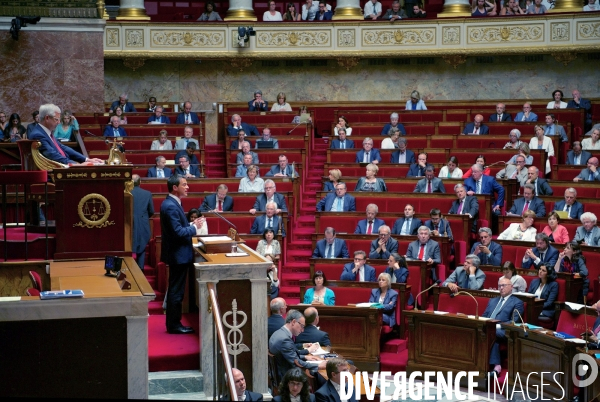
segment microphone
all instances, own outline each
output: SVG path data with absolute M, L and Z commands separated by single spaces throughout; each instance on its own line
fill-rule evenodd
M 84 130 L 86 134 L 94 137 L 101 137 L 97 135 L 96 135 L 91 132 L 87 130 Z
M 524 332 L 524 337 L 528 338 L 527 325 L 518 310 L 519 309 L 514 308 L 513 311 L 512 316 L 513 320 L 512 324 L 514 325 L 515 324 L 514 315 L 515 311 L 517 313 L 521 321 Z
M 450 296 L 452 298 L 458 295 L 459 294 L 465 294 L 471 297 L 475 302 L 476 306 L 476 310 L 475 319 L 479 319 L 478 308 L 478 303 L 476 298 L 471 294 L 465 291 L 459 291 L 455 293 L 451 293 Z
M 237 227 L 232 223 L 224 217 L 215 209 L 216 210 L 210 211 L 213 213 L 228 224 L 232 227 L 237 231 Z
M 439 284 L 435 283 L 426 289 L 418 293 L 416 297 L 415 298 L 415 306 L 418 302 L 418 297 L 422 294 L 428 291 L 434 287 L 439 286 L 437 285 Z
M 289 135 L 300 125 L 304 123 L 301 122 L 299 123 L 293 127 L 290 131 L 287 132 L 287 135 Z
M 498 161 L 496 162 L 486 166 L 484 166 L 484 169 L 487 169 L 488 168 L 499 164 L 502 163 L 506 165 L 507 165 L 507 162 L 503 161 Z

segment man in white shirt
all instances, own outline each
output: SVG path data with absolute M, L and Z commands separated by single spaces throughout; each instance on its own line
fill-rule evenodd
M 318 11 L 318 3 L 313 2 L 313 0 L 306 0 L 306 5 L 305 3 L 302 7 L 302 20 L 305 21 L 314 21 L 316 14 Z
M 368 0 L 365 5 L 364 10 L 364 18 L 367 19 L 376 20 L 381 16 L 382 12 L 382 6 L 380 2 L 376 0 Z

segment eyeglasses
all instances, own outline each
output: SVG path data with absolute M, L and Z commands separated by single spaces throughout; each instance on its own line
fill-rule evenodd
M 507 286 L 512 286 L 512 284 L 499 284 L 498 287 L 500 288 L 509 287 Z
M 303 330 L 305 328 L 305 324 L 299 323 L 301 322 L 295 322 L 300 325 Z

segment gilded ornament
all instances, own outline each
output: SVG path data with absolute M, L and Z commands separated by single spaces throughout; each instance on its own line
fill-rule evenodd
M 471 43 L 483 43 L 511 41 L 512 42 L 539 41 L 543 40 L 543 34 L 544 30 L 542 25 L 529 25 L 525 26 L 515 26 L 499 28 L 500 27 L 472 27 L 468 28 L 468 38 Z
M 106 31 L 106 46 L 109 47 L 119 47 L 119 29 L 113 28 L 107 28 Z
M 460 42 L 460 32 L 459 27 L 443 27 L 442 30 L 442 41 L 444 45 L 459 44 Z
M 300 46 L 313 46 L 311 47 L 320 46 L 329 46 L 331 42 L 330 31 L 307 31 L 293 32 L 294 36 L 293 35 L 294 42 L 292 42 L 292 34 L 280 31 L 268 32 L 262 32 L 257 35 L 257 47 L 270 47 L 293 46 L 299 45 Z
M 97 176 L 98 175 L 94 172 L 92 172 L 91 177 L 93 179 L 95 179 Z
M 338 30 L 338 46 L 341 47 L 354 47 L 355 45 L 355 30 L 353 29 L 349 29 L 345 30 L 342 29 Z
M 432 44 L 435 39 L 435 30 L 433 29 L 398 29 L 393 31 L 391 30 L 367 30 L 363 31 L 363 41 L 364 45 L 390 45 L 394 46 L 399 44 L 412 45 Z
M 596 39 L 600 38 L 600 22 L 590 22 L 592 23 L 584 22 L 578 22 L 578 39 Z
M 558 62 L 563 63 L 564 66 L 567 66 L 569 63 L 577 58 L 577 53 L 573 52 L 561 52 L 559 53 L 551 53 L 551 54 Z
M 140 68 L 145 64 L 145 59 L 133 58 L 126 58 L 124 59 L 123 60 L 123 64 L 127 67 L 135 71 Z
M 139 29 L 126 29 L 125 31 L 126 43 L 126 47 L 142 47 L 144 46 L 143 35 L 143 30 Z
M 225 47 L 225 42 L 224 33 L 220 31 L 215 31 L 199 30 L 195 31 L 165 30 L 156 30 L 154 29 L 150 31 L 151 42 L 151 46 L 156 47 Z
M 569 24 L 565 23 L 551 23 L 551 41 L 568 41 L 570 36 L 570 29 Z
M 73 225 L 73 227 L 102 228 L 112 225 L 116 225 L 114 221 L 108 221 L 111 210 L 110 204 L 106 198 L 100 194 L 94 193 L 90 193 L 81 199 L 78 205 L 78 214 L 81 220 L 81 221 Z
M 294 33 L 296 32 L 292 32 L 287 36 L 289 36 L 288 39 L 290 44 L 295 46 L 297 43 L 299 39 L 298 34 Z
M 241 72 L 246 68 L 250 67 L 252 64 L 252 60 L 248 58 L 247 58 L 235 57 L 237 58 L 233 58 L 229 61 L 232 67 L 239 70 Z
M 458 65 L 463 64 L 466 62 L 467 57 L 464 55 L 444 55 L 446 56 L 442 56 L 442 57 L 446 62 L 447 63 L 451 65 L 456 69 Z
M 500 35 L 502 39 L 503 40 L 505 41 L 509 39 L 510 35 L 510 31 L 508 27 L 502 27 L 500 31 Z
M 349 72 L 350 68 L 354 67 L 359 63 L 360 59 L 357 57 L 347 57 L 345 58 L 337 58 L 338 65 L 344 68 Z
M 403 41 L 404 37 L 404 36 L 402 32 L 403 31 L 397 30 L 394 33 L 394 39 L 395 39 L 397 43 L 401 43 Z

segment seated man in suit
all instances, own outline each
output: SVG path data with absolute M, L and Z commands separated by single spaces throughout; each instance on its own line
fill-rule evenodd
M 435 169 L 433 165 L 428 165 L 425 169 L 425 178 L 418 181 L 413 192 L 416 193 L 445 193 L 445 188 L 442 180 L 435 176 Z
M 459 183 L 454 186 L 455 195 L 457 195 L 457 199 L 453 202 L 451 208 L 448 213 L 451 214 L 468 214 L 472 218 L 477 219 L 479 209 L 479 205 L 475 196 L 468 196 L 466 188 L 463 184 Z
M 155 161 L 156 165 L 148 169 L 147 177 L 160 178 L 166 178 L 170 177 L 172 173 L 170 168 L 166 168 L 166 158 L 163 156 L 157 156 Z
M 283 225 L 283 221 L 279 215 L 277 215 L 277 206 L 275 202 L 268 202 L 266 205 L 265 215 L 260 215 L 256 217 L 253 223 L 250 234 L 263 234 L 266 229 L 272 229 L 276 234 L 281 227 L 282 237 L 285 237 L 286 235 L 285 229 Z
M 278 165 L 273 165 L 270 170 L 270 171 L 265 174 L 266 177 L 298 177 L 298 173 L 293 166 L 288 163 L 288 159 L 286 155 L 282 154 L 278 158 Z
M 237 164 L 242 164 L 244 155 L 249 154 L 252 156 L 252 164 L 256 164 L 255 165 L 259 164 L 259 159 L 258 154 L 252 151 L 251 150 L 251 146 L 250 142 L 246 141 L 245 140 L 242 144 L 242 151 L 237 154 L 236 161 Z
M 484 119 L 481 114 L 477 114 L 474 119 L 474 122 L 466 124 L 462 134 L 471 135 L 485 135 L 489 134 L 489 130 L 488 126 L 482 123 Z
M 355 197 L 346 193 L 347 189 L 345 182 L 338 182 L 336 185 L 336 189 L 335 193 L 330 192 L 316 204 L 316 211 L 350 212 L 356 212 Z
M 181 156 L 186 156 L 190 159 L 190 163 L 194 165 L 199 165 L 200 163 L 195 154 L 196 149 L 196 143 L 192 142 L 189 142 L 185 150 L 180 150 L 175 156 L 174 160 L 179 160 L 180 155 Z
M 422 224 L 421 220 L 417 218 L 413 218 L 415 213 L 414 208 L 411 204 L 406 204 L 404 211 L 404 217 L 397 219 L 394 224 L 392 231 L 393 234 L 398 235 L 416 235 L 419 228 Z
M 597 221 L 596 215 L 590 212 L 587 212 L 582 214 L 580 218 L 582 224 L 583 225 L 577 228 L 575 236 L 574 241 L 581 242 L 581 244 L 591 246 L 600 246 L 600 228 L 596 227 Z
M 378 231 L 380 226 L 385 225 L 385 221 L 377 218 L 376 217 L 378 213 L 378 206 L 375 204 L 368 204 L 366 208 L 366 219 L 360 220 L 357 224 L 354 234 L 368 234 L 379 233 Z
M 241 116 L 237 114 L 234 114 L 231 119 L 232 123 L 227 127 L 227 132 L 229 136 L 237 136 L 238 130 L 243 129 L 247 136 L 248 135 L 255 136 L 259 136 L 260 134 L 255 126 L 247 124 L 242 122 Z
M 308 343 L 319 343 L 320 346 L 331 346 L 331 342 L 328 333 L 320 330 L 318 326 L 319 320 L 318 310 L 314 307 L 309 307 L 304 310 L 305 324 L 306 325 L 303 332 L 297 336 L 295 342 L 298 349 L 303 349 L 303 344 Z
M 461 289 L 478 290 L 482 290 L 486 275 L 479 267 L 481 262 L 477 256 L 473 254 L 470 254 L 465 257 L 465 261 L 462 266 L 457 267 L 443 283 L 442 286 L 448 287 L 454 294 Z
M 318 402 L 340 402 L 341 373 L 349 371 L 349 366 L 347 361 L 340 357 L 336 357 L 328 360 L 326 366 L 326 371 L 328 379 L 326 383 L 319 388 L 315 393 L 315 400 Z M 356 402 L 356 397 L 354 391 L 354 386 L 346 384 L 346 388 L 350 395 L 349 399 L 345 400 L 348 402 Z
M 42 145 L 39 149 L 40 153 L 46 158 L 59 163 L 75 165 L 82 163 L 93 163 L 104 164 L 103 160 L 96 158 L 88 158 L 71 148 L 64 145 L 55 139 L 52 133 L 58 125 L 60 120 L 61 112 L 60 108 L 53 104 L 45 104 L 40 106 L 39 111 L 39 124 L 37 124 L 28 136 L 29 140 L 39 141 Z
M 534 211 L 536 213 L 536 217 L 544 217 L 546 213 L 545 205 L 543 200 L 535 196 L 535 187 L 531 184 L 526 184 L 523 189 L 523 197 L 521 198 L 515 199 L 511 209 L 507 212 L 507 216 L 522 216 L 525 211 L 530 210 Z
M 338 129 L 338 137 L 331 142 L 331 149 L 353 149 L 355 145 L 353 140 L 347 139 L 346 130 L 345 128 L 341 127 L 339 128 Z
M 438 281 L 436 270 L 437 265 L 441 263 L 440 247 L 436 241 L 430 239 L 431 233 L 430 229 L 425 226 L 420 226 L 418 230 L 418 239 L 409 244 L 407 250 L 405 257 L 407 258 L 426 261 L 428 266 L 431 267 L 431 277 L 434 282 Z
M 528 171 L 525 164 L 526 162 L 524 155 L 518 154 L 515 159 L 516 164 L 507 164 L 505 169 L 500 170 L 496 175 L 496 179 L 517 179 L 520 186 L 524 186 L 528 178 Z
M 391 154 L 390 163 L 397 163 L 401 164 L 410 163 L 415 163 L 415 155 L 413 151 L 407 149 L 407 139 L 403 138 L 398 138 L 398 150 Z
M 184 150 L 188 148 L 189 143 L 195 143 L 196 147 L 196 149 L 200 149 L 199 141 L 191 137 L 193 137 L 193 128 L 187 125 L 184 129 L 184 137 L 176 141 L 174 150 Z
M 373 148 L 373 141 L 370 137 L 366 137 L 363 141 L 363 149 L 357 152 L 356 155 L 355 163 L 370 163 L 377 164 L 381 162 L 381 158 L 379 150 Z
M 170 124 L 170 118 L 167 116 L 163 115 L 163 107 L 158 105 L 155 109 L 154 114 L 149 117 L 147 123 L 150 124 Z
M 220 212 L 232 212 L 233 210 L 234 201 L 231 196 L 227 195 L 228 191 L 228 187 L 224 184 L 220 184 L 217 188 L 216 193 L 214 194 L 207 195 L 199 208 L 201 212 L 211 212 L 215 211 Z
M 442 218 L 441 212 L 438 208 L 434 208 L 430 210 L 430 219 L 423 224 L 430 229 L 433 236 L 443 236 L 448 237 L 450 242 L 453 242 L 453 236 L 449 221 Z
M 278 140 L 272 137 L 271 135 L 271 131 L 268 127 L 263 129 L 262 137 L 256 140 L 255 148 L 258 148 L 258 143 L 261 142 L 271 142 L 272 144 L 272 148 L 275 149 L 279 149 L 279 147 Z
M 425 170 L 428 165 L 427 160 L 427 153 L 419 153 L 416 163 L 412 163 L 410 167 L 406 177 L 421 177 L 425 176 Z
M 320 358 L 309 356 L 309 354 L 317 350 L 318 345 L 312 345 L 307 349 L 298 350 L 296 347 L 292 338 L 300 335 L 303 331 L 305 327 L 305 317 L 298 311 L 293 309 L 288 311 L 284 325 L 279 329 L 273 333 L 269 340 L 269 352 L 274 355 L 279 378 L 282 378 L 289 369 L 296 367 L 296 363 L 303 368 L 310 368 L 321 369 L 325 368 L 326 362 Z
M 492 122 L 508 122 L 512 121 L 512 117 L 511 117 L 510 113 L 505 113 L 505 104 L 501 103 L 497 103 L 499 104 L 496 104 L 496 113 L 491 115 L 490 114 L 489 121 Z
M 580 172 L 578 176 L 573 179 L 574 182 L 583 181 L 600 181 L 600 173 L 598 170 L 598 164 L 599 162 L 597 157 L 591 157 L 587 162 L 587 167 Z
M 110 108 L 109 113 L 114 113 L 115 109 L 120 105 L 124 113 L 128 113 L 137 112 L 137 111 L 133 104 L 129 102 L 128 101 L 128 94 L 124 93 L 119 96 L 119 100 L 116 101 L 112 103 Z
M 493 205 L 492 211 L 499 215 L 501 207 L 504 203 L 504 188 L 493 178 L 489 176 L 483 175 L 483 167 L 478 164 L 474 164 L 471 169 L 472 171 L 472 176 L 464 180 L 465 187 L 469 196 L 480 194 L 488 194 L 493 195 L 494 191 L 497 193 L 497 197 Z
M 559 257 L 559 253 L 557 249 L 550 245 L 548 235 L 539 232 L 535 237 L 537 246 L 532 249 L 527 249 L 522 260 L 522 269 L 528 269 L 532 268 L 538 269 L 542 265 L 554 267 Z
M 528 173 L 526 184 L 530 184 L 534 186 L 534 195 L 539 196 L 543 195 L 547 195 L 551 196 L 553 195 L 553 191 L 546 179 L 539 178 L 539 169 L 535 166 L 531 166 L 527 169 Z
M 383 225 L 379 227 L 379 237 L 371 242 L 371 246 L 369 256 L 370 259 L 388 259 L 392 253 L 398 253 L 398 241 L 390 236 L 391 231 L 388 225 Z
M 324 232 L 325 238 L 317 241 L 315 250 L 313 251 L 312 258 L 349 258 L 349 254 L 345 240 L 336 238 L 336 233 L 335 229 L 331 227 L 327 227 Z
M 123 127 L 120 127 L 120 118 L 115 115 L 111 117 L 110 121 L 110 125 L 107 126 L 104 131 L 103 134 L 104 137 L 125 137 L 128 135 L 127 134 Z
M 238 401 L 255 401 L 262 402 L 263 398 L 262 394 L 246 390 L 246 384 L 244 375 L 241 371 L 236 368 L 231 369 Z
M 183 107 L 183 111 L 177 115 L 176 124 L 200 124 L 200 121 L 196 113 L 191 111 L 192 107 L 192 103 L 186 100 Z
M 567 165 L 586 165 L 588 160 L 592 157 L 591 153 L 582 149 L 581 142 L 579 141 L 574 141 L 572 145 L 571 150 L 568 151 L 567 156 Z
M 387 123 L 383 128 L 380 134 L 381 135 L 388 135 L 391 128 L 397 128 L 400 132 L 402 136 L 406 136 L 406 131 L 404 127 L 400 122 L 399 124 L 399 114 L 395 112 L 390 115 L 390 123 Z
M 531 103 L 527 102 L 523 104 L 523 110 L 522 112 L 518 112 L 516 116 L 514 121 L 517 122 L 535 122 L 539 119 L 538 118 L 537 114 L 531 112 Z
M 327 9 L 327 5 L 325 1 L 321 0 L 319 3 L 318 10 L 315 15 L 314 21 L 328 21 L 332 20 L 333 14 L 332 12 Z
M 367 256 L 366 251 L 359 250 L 354 252 L 354 262 L 351 262 L 344 265 L 343 271 L 340 277 L 340 280 L 354 281 L 367 282 L 375 282 L 376 280 L 375 269 L 371 266 L 366 264 Z
M 190 164 L 190 158 L 186 155 L 182 155 L 178 158 L 179 166 L 176 168 L 175 173 L 181 176 L 187 178 L 200 177 L 200 172 L 197 166 Z
M 276 206 L 276 213 L 278 214 L 283 211 L 284 212 L 288 211 L 285 199 L 283 195 L 276 192 L 276 186 L 274 181 L 270 179 L 264 180 L 264 194 L 257 196 L 253 208 L 248 211 L 253 215 L 258 211 L 266 211 L 266 206 L 267 202 L 274 202 Z
M 243 157 L 243 163 L 237 166 L 236 170 L 235 177 L 241 177 L 239 178 L 247 177 L 247 171 L 250 166 L 255 166 L 252 162 L 252 156 L 249 152 L 249 154 L 245 154 Z
M 482 316 L 487 318 L 499 320 L 504 323 L 521 320 L 517 317 L 513 316 L 515 308 L 521 316 L 524 314 L 524 306 L 522 301 L 516 297 L 512 295 L 512 284 L 510 279 L 503 276 L 499 279 L 498 286 L 500 296 L 489 300 L 488 304 Z M 496 340 L 491 350 L 489 363 L 494 366 L 491 373 L 499 378 L 501 370 L 500 342 L 506 341 L 505 330 L 497 326 L 496 333 Z
M 278 297 L 271 300 L 270 304 L 270 308 L 271 314 L 268 319 L 268 338 L 270 339 L 271 335 L 285 324 L 285 321 L 283 317 L 286 313 L 287 305 L 284 299 L 280 297 Z
M 567 109 L 585 109 L 584 120 L 584 125 L 585 131 L 592 126 L 592 106 L 590 100 L 582 98 L 580 93 L 576 88 L 572 92 L 573 99 L 567 103 Z
M 269 111 L 268 106 L 268 102 L 263 99 L 262 96 L 262 91 L 258 90 L 257 89 L 254 93 L 254 99 L 248 102 L 249 111 Z
M 548 113 L 545 117 L 546 126 L 544 129 L 544 135 L 548 136 L 552 136 L 559 135 L 561 139 L 561 142 L 568 142 L 568 138 L 564 129 L 561 125 L 555 124 L 556 120 L 554 114 Z
M 568 218 L 573 219 L 580 219 L 584 211 L 583 205 L 576 200 L 577 196 L 577 192 L 576 189 L 571 187 L 566 189 L 564 195 L 564 200 L 559 201 L 554 204 L 554 211 L 564 211 L 568 212 Z
M 489 265 L 500 266 L 502 263 L 502 257 L 503 251 L 501 245 L 492 241 L 492 230 L 486 227 L 481 227 L 478 232 L 480 241 L 475 243 L 472 248 L 470 254 L 475 254 L 483 265 Z

